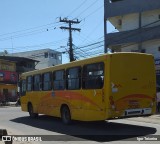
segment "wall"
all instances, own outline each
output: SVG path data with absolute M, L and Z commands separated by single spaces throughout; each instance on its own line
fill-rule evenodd
M 128 14 L 130 15 L 126 15 L 122 17 L 122 29 L 119 31 L 124 31 L 137 29 L 139 26 L 139 18 L 138 14 Z
M 160 45 L 160 39 L 156 40 L 148 41 L 142 43 L 142 49 L 145 49 L 146 51 L 146 53 L 152 54 L 155 58 L 159 58 L 160 57 L 160 53 L 159 49 Z M 128 46 L 124 48 L 122 48 L 122 52 L 131 52 L 131 50 L 138 50 L 138 44 L 134 44 L 129 46 Z

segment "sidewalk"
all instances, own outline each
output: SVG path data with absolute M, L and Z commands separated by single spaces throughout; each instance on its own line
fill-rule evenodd
M 157 113 L 157 114 L 146 117 L 138 117 L 132 118 L 128 118 L 128 120 L 135 121 L 144 122 L 149 123 L 160 124 L 160 113 Z
M 15 106 L 17 106 L 16 103 L 18 102 L 8 102 L 4 104 L 0 103 L 0 107 Z

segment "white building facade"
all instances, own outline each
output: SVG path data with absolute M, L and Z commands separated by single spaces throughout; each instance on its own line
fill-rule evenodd
M 55 51 L 51 49 L 43 49 L 39 50 L 28 51 L 24 52 L 10 54 L 13 56 L 24 57 L 32 59 L 39 61 L 36 65 L 35 68 L 36 69 L 40 69 L 56 65 L 62 64 L 62 53 L 58 52 L 59 51 Z

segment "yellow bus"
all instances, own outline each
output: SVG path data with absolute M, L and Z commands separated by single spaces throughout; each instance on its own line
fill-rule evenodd
M 98 121 L 116 118 L 151 115 L 155 113 L 156 107 L 156 78 L 154 60 L 153 56 L 148 54 L 134 53 L 114 53 L 112 54 L 106 54 L 91 58 L 64 64 L 24 73 L 22 74 L 20 79 L 21 107 L 22 111 L 29 112 L 30 117 L 36 117 L 40 114 L 43 114 L 62 118 L 63 123 L 67 124 L 71 122 L 71 120 L 88 121 Z

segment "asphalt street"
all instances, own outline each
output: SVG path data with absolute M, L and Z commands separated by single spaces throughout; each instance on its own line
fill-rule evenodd
M 131 143 L 129 144 L 136 143 L 159 143 L 160 137 L 160 116 L 159 114 L 148 117 L 142 117 L 123 119 L 118 119 L 101 122 L 81 122 L 75 121 L 70 125 L 64 125 L 61 121 L 61 119 L 48 116 L 44 115 L 40 115 L 37 119 L 32 119 L 29 117 L 27 112 L 22 112 L 20 107 L 0 107 L 0 129 L 7 129 L 8 134 L 14 136 L 18 136 L 23 137 L 27 136 L 42 137 L 43 142 L 21 141 L 23 142 L 18 141 L 14 141 L 13 144 L 39 144 L 44 143 L 48 144 L 57 143 L 78 143 L 76 144 L 85 143 L 90 143 L 88 144 L 97 143 Z M 1 140 L 0 143 L 4 143 Z M 154 136 L 157 140 L 155 138 L 153 142 Z

